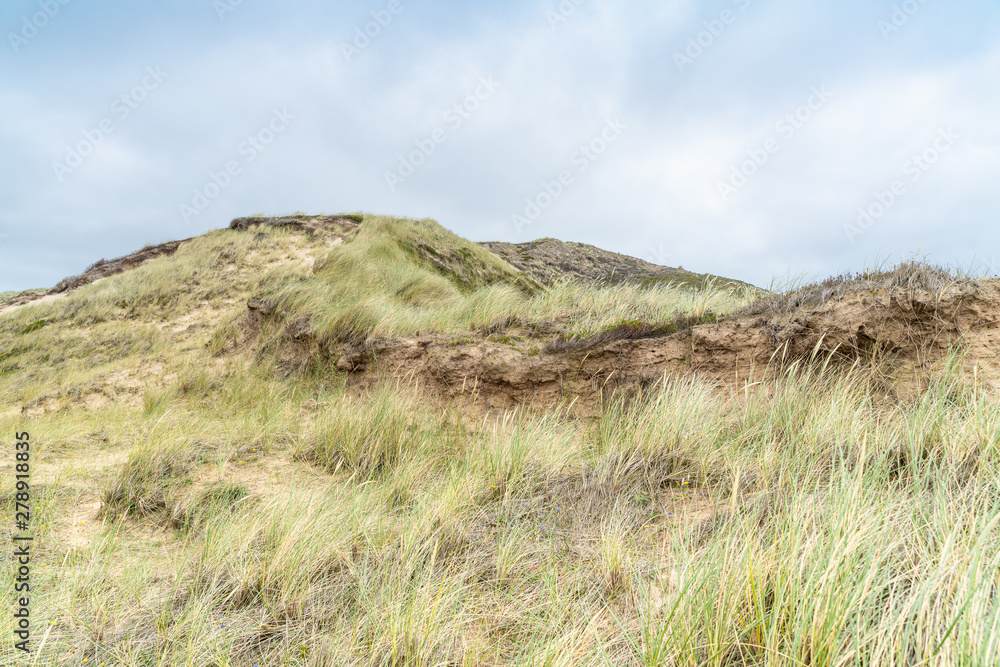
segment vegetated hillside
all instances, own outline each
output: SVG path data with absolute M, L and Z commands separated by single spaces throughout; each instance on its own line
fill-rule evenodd
M 241 329 L 251 338 L 276 348 L 288 368 L 334 367 L 347 373 L 350 385 L 368 385 L 388 377 L 418 379 L 426 392 L 444 401 L 475 396 L 473 403 L 486 410 L 523 406 L 550 407 L 564 400 L 575 400 L 577 410 L 594 411 L 613 393 L 648 383 L 665 374 L 694 372 L 735 385 L 805 357 L 831 358 L 839 363 L 879 358 L 897 390 L 926 386 L 928 374 L 961 340 L 968 358 L 967 368 L 983 368 L 985 382 L 1000 378 L 996 355 L 997 284 L 964 279 L 919 262 L 905 263 L 893 270 L 838 277 L 785 294 L 768 294 L 747 284 L 721 279 L 691 290 L 691 282 L 650 280 L 643 261 L 584 248 L 564 257 L 547 275 L 537 271 L 531 279 L 505 262 L 500 270 L 494 258 L 430 222 L 404 222 L 373 218 L 362 225 L 352 243 L 336 249 L 309 280 L 271 283 L 250 304 Z M 541 266 L 537 258 L 560 249 L 559 242 L 546 243 L 521 265 Z M 602 271 L 620 269 L 621 283 L 604 280 Z
M 534 241 L 516 244 L 503 242 L 482 242 L 481 245 L 540 282 L 548 285 L 566 279 L 604 284 L 637 283 L 647 285 L 661 282 L 699 289 L 713 283 L 718 287 L 747 288 L 751 286 L 739 281 L 705 274 L 698 274 L 678 268 L 661 266 L 636 258 L 612 252 L 586 244 L 544 238 Z
M 0 306 L 7 307 L 22 305 L 45 297 L 67 293 L 106 277 L 136 268 L 149 261 L 159 257 L 172 255 L 182 243 L 190 239 L 154 245 L 148 245 L 136 252 L 111 260 L 101 259 L 89 267 L 81 275 L 66 278 L 50 289 L 36 289 L 19 292 L 4 293 L 0 299 Z
M 32 633 L 36 664 L 195 665 L 966 665 L 993 664 L 1000 649 L 1000 411 L 996 388 L 1000 292 L 995 281 L 973 281 L 915 261 L 774 295 L 714 281 L 700 289 L 663 281 L 554 280 L 529 272 L 431 222 L 373 216 L 246 218 L 66 291 L 0 311 L 0 431 L 31 433 Z M 8 516 L 15 511 L 14 458 L 0 459 L 0 501 Z M 12 615 L 0 616 L 0 656 L 14 656 Z M 12 587 L 18 564 L 0 559 L 0 576 Z

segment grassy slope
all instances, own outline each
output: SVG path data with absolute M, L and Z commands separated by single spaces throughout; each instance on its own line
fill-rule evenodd
M 15 297 L 23 293 L 20 291 L 8 291 L 4 292 L 0 292 L 0 308 L 9 302 Z M 46 289 L 30 289 L 23 292 L 25 292 L 43 295 L 49 291 Z
M 385 218 L 367 218 L 352 242 L 333 249 L 322 266 L 308 279 L 291 283 L 280 279 L 264 288 L 289 323 L 307 317 L 311 331 L 321 340 L 357 344 L 372 338 L 434 333 L 455 335 L 506 322 L 543 324 L 567 336 L 586 336 L 625 321 L 664 322 L 682 313 L 723 313 L 747 303 L 754 294 L 743 290 L 710 289 L 697 291 L 674 285 L 660 285 L 650 288 L 629 284 L 600 287 L 565 281 L 546 288 L 483 248 L 454 235 L 431 221 L 414 221 Z
M 216 320 L 230 318 L 242 311 L 246 300 L 269 275 L 269 265 L 286 260 L 279 273 L 287 277 L 304 274 L 305 269 L 288 264 L 292 257 L 305 252 L 322 253 L 324 245 L 280 230 L 270 230 L 259 238 L 253 234 L 224 231 L 212 232 L 182 246 L 174 256 L 161 259 L 74 291 L 65 298 L 40 304 L 33 303 L 0 316 L 0 393 L 7 405 L 23 405 L 50 394 L 77 394 L 114 373 L 164 363 L 170 358 L 197 348 L 211 333 Z
M 213 233 L 167 258 L 51 302 L 0 315 L 3 404 L 15 406 L 54 392 L 62 403 L 29 419 L 0 407 L 0 430 L 29 430 L 35 442 L 33 612 L 36 645 L 47 631 L 38 664 L 175 665 L 475 665 L 988 664 L 1000 648 L 1000 552 L 998 544 L 1000 411 L 991 397 L 950 370 L 913 401 L 892 401 L 864 371 L 833 374 L 795 367 L 778 383 L 727 396 L 693 379 L 667 381 L 636 400 L 611 406 L 594 422 L 563 414 L 508 414 L 477 424 L 422 404 L 407 387 L 383 386 L 364 398 L 343 390 L 343 377 L 324 368 L 307 376 L 280 376 L 267 355 L 250 361 L 240 352 L 219 356 L 218 336 L 249 295 L 278 284 L 289 308 L 315 308 L 325 318 L 362 303 L 385 333 L 422 325 L 452 331 L 511 312 L 565 318 L 566 327 L 589 327 L 618 318 L 655 321 L 668 307 L 637 292 L 559 289 L 530 293 L 500 266 L 482 285 L 443 276 L 430 260 L 375 238 L 335 248 L 270 229 L 264 241 L 254 231 Z M 135 398 L 90 411 L 73 400 L 73 388 L 155 361 L 161 375 Z M 195 307 L 220 323 L 215 327 L 176 330 Z M 289 262 L 305 251 L 328 258 L 315 274 Z M 676 291 L 651 294 L 676 298 L 674 313 L 710 298 Z M 325 298 L 309 302 L 294 286 L 330 282 Z M 11 655 L 10 614 L 0 617 L 0 655 Z M 11 510 L 11 463 L 2 461 L 4 509 Z M 0 563 L 2 584 L 10 591 L 15 570 L 9 557 Z M 712 296 L 725 310 L 733 296 Z
M 547 238 L 523 243 L 484 242 L 480 244 L 541 282 L 550 285 L 562 279 L 570 278 L 578 281 L 604 284 L 637 283 L 647 286 L 658 284 L 669 284 L 690 289 L 703 289 L 712 285 L 739 291 L 753 288 L 746 283 L 708 274 L 697 274 L 683 269 L 655 265 L 640 259 L 604 250 L 590 245 Z

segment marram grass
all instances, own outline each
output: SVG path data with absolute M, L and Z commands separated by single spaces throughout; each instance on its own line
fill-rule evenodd
M 408 387 L 384 387 L 364 399 L 333 385 L 279 379 L 259 368 L 233 369 L 217 387 L 181 372 L 163 405 L 149 413 L 122 413 L 105 428 L 112 464 L 91 469 L 87 482 L 103 489 L 90 541 L 70 544 L 59 530 L 38 534 L 36 618 L 46 635 L 36 663 L 139 665 L 986 665 L 1000 652 L 1000 484 L 996 455 L 997 401 L 952 373 L 913 400 L 886 401 L 861 370 L 832 375 L 797 366 L 777 382 L 730 395 L 695 380 L 669 380 L 626 402 L 612 404 L 592 423 L 569 416 L 516 414 L 471 425 L 421 402 Z M 93 450 L 69 434 L 96 431 L 98 417 L 65 412 L 38 420 L 39 458 L 50 450 L 66 463 Z M 82 491 L 74 472 L 55 465 L 40 484 L 40 519 L 58 525 Z M 11 585 L 14 565 L 5 558 L 2 578 Z
M 624 322 L 661 323 L 734 311 L 749 298 L 726 290 L 561 284 L 541 290 L 504 264 L 427 222 L 383 220 L 378 235 L 334 247 L 277 229 L 215 232 L 183 245 L 176 255 L 90 285 L 60 300 L 31 305 L 0 316 L 0 431 L 33 433 L 33 657 L 25 665 L 218 666 L 662 665 L 671 666 L 778 665 L 994 665 L 1000 652 L 1000 405 L 995 394 L 961 374 L 958 354 L 937 371 L 929 388 L 908 399 L 887 392 L 877 371 L 799 364 L 772 381 L 730 391 L 694 378 L 673 378 L 606 405 L 594 419 L 517 411 L 473 422 L 450 407 L 430 404 L 413 387 L 384 384 L 366 393 L 344 389 L 344 377 L 326 368 L 287 377 L 266 353 L 254 357 L 229 347 L 248 297 L 268 292 L 292 318 L 307 314 L 314 334 L 333 340 L 433 333 L 462 335 L 505 322 L 544 324 L 570 338 L 584 338 Z M 0 614 L 0 664 L 13 664 L 12 615 Z M 2 461 L 0 503 L 7 521 L 14 508 L 11 462 Z M 0 586 L 12 592 L 16 568 L 10 556 L 0 559 Z M 314 267 L 278 264 L 284 256 L 318 259 Z M 80 401 L 115 392 L 85 410 Z

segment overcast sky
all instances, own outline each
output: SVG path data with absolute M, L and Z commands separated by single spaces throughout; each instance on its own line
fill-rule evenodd
M 914 255 L 992 275 L 1000 269 L 1000 186 L 1000 7 L 995 0 L 714 0 L 706 2 L 659 0 L 507 0 L 503 2 L 196 0 L 150 1 L 5 0 L 0 9 L 0 291 L 50 286 L 101 258 L 117 257 L 150 243 L 194 236 L 249 214 L 366 212 L 432 218 L 470 240 L 526 241 L 546 237 L 585 242 L 664 264 L 728 276 L 767 286 L 774 277 L 822 277 Z

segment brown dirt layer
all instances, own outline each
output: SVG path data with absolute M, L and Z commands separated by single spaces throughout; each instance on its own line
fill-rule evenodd
M 181 244 L 192 239 L 186 239 L 159 244 L 147 246 L 131 254 L 111 260 L 102 259 L 92 265 L 83 273 L 77 276 L 64 279 L 49 291 L 49 294 L 69 292 L 106 277 L 133 269 L 153 259 L 174 254 Z
M 548 284 L 564 279 L 604 284 L 614 284 L 626 282 L 674 282 L 691 287 L 703 287 L 710 278 L 720 285 L 749 287 L 741 282 L 653 264 L 640 259 L 608 251 L 590 245 L 547 238 L 525 243 L 483 242 L 479 244 L 541 283 Z M 48 296 L 67 293 L 106 277 L 130 270 L 158 257 L 172 255 L 181 244 L 192 239 L 185 239 L 145 247 L 134 253 L 111 260 L 101 259 L 80 275 L 66 278 L 49 290 L 29 290 L 20 293 L 0 305 L 0 310 L 7 310 Z M 297 215 L 278 217 L 253 216 L 233 219 L 228 228 L 242 232 L 254 225 L 281 227 L 304 233 L 334 232 L 348 238 L 354 234 L 363 219 L 362 215 L 340 214 L 325 216 Z
M 738 317 L 656 338 L 578 341 L 531 349 L 486 337 L 453 339 L 445 336 L 423 336 L 370 343 L 363 347 L 323 344 L 311 338 L 305 322 L 282 324 L 261 300 L 250 300 L 246 319 L 251 337 L 270 323 L 281 328 L 282 350 L 288 362 L 305 366 L 311 363 L 332 364 L 349 374 L 349 385 L 364 387 L 382 379 L 413 379 L 441 400 L 467 399 L 488 410 L 524 406 L 543 407 L 574 399 L 578 407 L 588 412 L 614 391 L 642 386 L 667 374 L 697 373 L 732 387 L 742 386 L 749 378 L 759 379 L 788 362 L 813 356 L 831 356 L 838 363 L 877 358 L 889 360 L 900 378 L 919 379 L 945 356 L 950 346 L 962 343 L 968 367 L 982 381 L 1000 387 L 1000 281 L 981 281 L 973 291 L 958 288 L 938 293 L 886 290 L 847 295 L 818 307 L 781 314 Z
M 0 305 L 0 311 L 29 303 L 52 295 L 68 293 L 104 278 L 136 268 L 153 259 L 174 254 L 182 244 L 193 239 L 189 238 L 155 245 L 149 245 L 131 254 L 110 260 L 101 259 L 89 267 L 81 275 L 64 278 L 54 287 L 48 290 L 28 290 L 14 296 Z M 324 231 L 350 232 L 356 229 L 360 221 L 360 216 L 345 215 L 325 216 L 309 216 L 298 215 L 278 218 L 251 217 L 234 219 L 229 225 L 229 229 L 244 230 L 255 224 L 285 227 L 304 232 L 325 230 Z
M 233 230 L 242 231 L 254 225 L 284 227 L 303 232 L 324 230 L 342 232 L 355 230 L 361 222 L 362 216 L 353 215 L 312 216 L 302 215 L 294 215 L 275 218 L 261 217 L 257 216 L 233 219 L 228 227 Z
M 192 240 L 190 239 L 172 241 L 156 245 L 150 245 L 128 255 L 110 260 L 101 259 L 89 267 L 81 275 L 64 278 L 54 287 L 48 290 L 28 290 L 16 295 L 0 305 L 0 313 L 47 297 L 63 295 L 104 278 L 136 268 L 153 259 L 174 254 L 182 243 Z
M 28 290 L 20 293 L 12 297 L 0 305 L 0 312 L 41 299 L 49 295 L 48 291 Z

